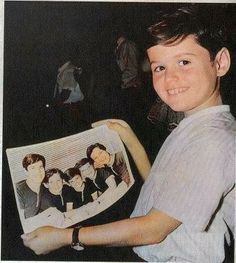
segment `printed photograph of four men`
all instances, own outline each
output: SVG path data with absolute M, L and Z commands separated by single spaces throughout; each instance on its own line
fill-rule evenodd
M 107 126 L 101 126 L 81 133 L 56 140 L 28 146 L 9 149 L 7 149 L 7 153 L 20 217 L 23 228 L 25 232 L 31 231 L 40 226 L 49 225 L 55 226 L 63 228 L 73 225 L 97 214 L 109 207 L 127 192 L 134 182 L 125 150 L 123 145 L 119 137 L 115 132 L 108 129 Z

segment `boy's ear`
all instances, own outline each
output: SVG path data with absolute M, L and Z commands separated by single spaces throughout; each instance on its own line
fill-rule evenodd
M 225 75 L 228 71 L 230 67 L 231 61 L 229 52 L 227 48 L 223 47 L 217 54 L 215 58 L 216 65 L 217 75 L 218 76 L 220 77 Z

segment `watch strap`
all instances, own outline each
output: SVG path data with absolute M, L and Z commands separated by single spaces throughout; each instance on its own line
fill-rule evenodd
M 72 235 L 72 240 L 71 247 L 77 250 L 82 250 L 84 249 L 84 245 L 79 241 L 79 232 L 82 227 L 83 226 L 77 226 L 79 227 L 75 227 L 73 230 Z

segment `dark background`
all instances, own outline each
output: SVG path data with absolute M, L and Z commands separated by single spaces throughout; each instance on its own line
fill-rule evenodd
M 6 148 L 21 146 L 58 138 L 88 129 L 92 121 L 112 117 L 125 117 L 124 112 L 125 104 L 119 100 L 119 73 L 114 58 L 115 38 L 118 31 L 125 30 L 129 35 L 130 39 L 134 40 L 143 52 L 143 39 L 147 26 L 151 24 L 157 12 L 161 10 L 168 9 L 181 4 L 171 3 L 167 4 L 155 3 L 127 3 L 39 2 L 5 2 L 4 37 L 4 85 L 3 132 L 2 191 L 2 247 L 1 256 L 2 260 L 33 260 L 120 261 L 130 261 L 130 250 L 125 248 L 90 248 L 83 252 L 77 252 L 69 248 L 65 248 L 45 256 L 36 256 L 28 249 L 24 247 L 20 237 L 22 230 L 19 219 L 7 160 L 5 152 Z M 93 74 L 95 81 L 95 87 L 93 91 L 94 101 L 89 104 L 86 114 L 79 119 L 76 123 L 56 111 L 51 105 L 58 67 L 71 58 L 84 65 L 85 71 L 82 89 L 84 89 L 89 78 L 89 74 Z M 235 24 L 236 5 L 213 4 L 218 10 L 226 7 L 226 15 L 229 32 L 229 47 L 232 57 L 232 65 L 231 70 L 223 84 L 226 88 L 224 94 L 225 102 L 230 103 L 233 115 L 236 111 L 235 74 Z M 104 223 L 128 217 L 132 211 L 141 185 L 138 175 L 131 160 L 131 165 L 136 178 L 136 183 L 127 195 L 121 199 L 118 203 L 101 214 L 83 223 L 84 225 Z M 144 121 L 135 129 L 149 153 L 155 155 L 158 149 L 155 145 L 158 141 L 157 130 Z M 146 104 L 142 112 L 144 119 L 151 104 L 155 98 L 152 87 L 148 84 L 145 88 Z M 50 108 L 44 107 L 48 103 Z

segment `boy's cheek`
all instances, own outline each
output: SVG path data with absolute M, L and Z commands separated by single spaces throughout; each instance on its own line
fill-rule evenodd
M 162 82 L 160 81 L 153 81 L 153 85 L 154 89 L 158 95 L 162 93 L 164 90 L 164 86 Z

